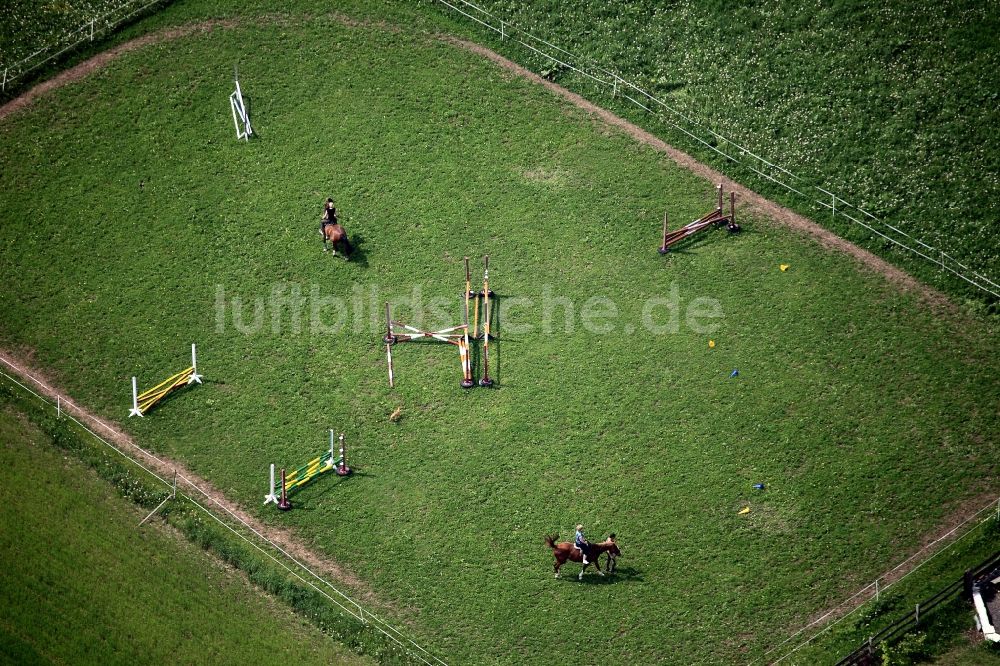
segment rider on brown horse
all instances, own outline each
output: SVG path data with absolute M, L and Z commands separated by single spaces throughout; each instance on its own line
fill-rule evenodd
M 343 255 L 345 259 L 354 251 L 345 231 L 339 222 L 332 198 L 328 198 L 325 203 L 321 223 L 320 230 L 325 252 L 327 251 L 327 243 L 330 242 L 334 257 L 337 255 L 337 247 L 340 243 L 344 251 Z
M 575 547 L 581 551 L 582 557 L 582 562 L 585 566 L 590 563 L 588 559 L 590 552 L 590 544 L 586 539 L 583 532 L 583 524 L 577 524 L 574 542 Z
M 338 224 L 338 220 L 334 203 L 332 198 L 328 198 L 325 204 L 324 210 L 322 218 L 320 231 L 325 237 L 325 229 L 327 225 L 333 225 Z
M 608 555 L 608 572 L 614 572 L 616 559 L 621 553 L 613 533 L 604 542 L 588 544 L 587 562 L 580 572 L 578 578 L 582 579 L 584 573 L 589 565 L 594 565 L 600 575 L 604 575 L 600 565 L 600 557 L 603 553 Z M 560 567 L 568 561 L 583 562 L 583 551 L 577 548 L 574 542 L 564 542 L 556 543 L 556 536 L 545 536 L 545 544 L 552 549 L 555 559 L 554 572 L 558 579 Z

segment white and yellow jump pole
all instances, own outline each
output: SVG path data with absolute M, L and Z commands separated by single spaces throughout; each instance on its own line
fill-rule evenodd
M 190 367 L 172 376 L 150 389 L 139 393 L 137 389 L 137 378 L 132 376 L 132 407 L 129 413 L 129 417 L 136 416 L 143 417 L 149 410 L 170 393 L 184 386 L 194 383 L 202 384 L 202 377 L 197 370 L 196 345 L 192 342 L 191 349 L 192 358 Z

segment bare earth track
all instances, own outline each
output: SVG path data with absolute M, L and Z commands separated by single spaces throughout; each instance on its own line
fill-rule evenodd
M 0 369 L 11 370 L 33 385 L 35 391 L 53 401 L 59 398 L 64 412 L 71 414 L 128 457 L 137 460 L 162 478 L 169 479 L 176 473 L 179 479 L 189 480 L 190 486 L 179 483 L 178 488 L 194 495 L 200 494 L 212 504 L 234 517 L 281 548 L 314 571 L 341 582 L 369 604 L 377 600 L 372 593 L 358 578 L 342 567 L 329 559 L 321 558 L 297 540 L 289 530 L 264 524 L 247 512 L 238 504 L 229 500 L 222 492 L 213 487 L 211 483 L 195 474 L 176 461 L 151 454 L 141 447 L 116 424 L 110 424 L 74 402 L 66 393 L 54 387 L 41 370 L 30 365 L 24 354 L 17 355 L 0 348 Z M 192 486 L 198 489 L 192 492 Z
M 924 284 L 881 258 L 839 237 L 808 219 L 738 184 L 639 127 L 480 45 L 446 35 L 434 35 L 433 38 L 482 56 L 515 75 L 545 87 L 574 106 L 585 111 L 609 126 L 626 133 L 637 141 L 665 154 L 680 166 L 717 183 L 722 183 L 739 193 L 742 203 L 761 215 L 814 238 L 823 246 L 850 255 L 866 268 L 882 276 L 902 290 L 917 295 L 928 305 L 938 310 L 953 313 L 957 306 L 944 294 Z M 143 456 L 142 461 L 167 478 L 176 471 L 203 489 L 210 501 L 235 516 L 313 569 L 343 583 L 368 603 L 377 603 L 375 595 L 362 582 L 341 566 L 327 558 L 321 558 L 297 540 L 289 530 L 261 523 L 205 480 L 196 476 L 175 461 L 164 459 L 155 462 Z M 12 114 L 29 107 L 35 100 L 53 90 L 83 78 L 126 53 L 151 45 L 217 29 L 228 29 L 240 26 L 239 20 L 211 20 L 163 30 L 134 39 L 88 59 L 36 86 L 0 107 L 0 121 Z M 82 420 L 97 425 L 98 431 L 130 457 L 139 449 L 131 437 L 117 426 L 106 423 L 75 403 L 44 379 L 42 373 L 30 365 L 30 354 L 16 354 L 0 348 L 0 362 L 32 381 L 40 392 L 53 400 L 60 395 L 66 409 Z M 368 27 L 397 32 L 401 28 L 385 24 L 359 21 L 337 14 L 329 14 L 329 18 L 349 27 Z M 968 506 L 962 506 L 929 541 L 943 540 L 968 511 Z M 276 16 L 257 19 L 257 23 L 288 23 L 288 17 Z M 893 571 L 893 577 L 900 577 L 919 563 L 908 563 Z M 839 605 L 820 617 L 837 617 L 842 609 Z

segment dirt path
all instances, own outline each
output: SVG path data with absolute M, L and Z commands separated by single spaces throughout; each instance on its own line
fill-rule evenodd
M 637 141 L 664 153 L 680 166 L 715 183 L 723 183 L 726 188 L 737 192 L 739 201 L 755 212 L 816 239 L 822 246 L 850 255 L 868 269 L 882 275 L 904 291 L 916 293 L 932 305 L 955 311 L 955 306 L 946 295 L 920 282 L 894 265 L 840 237 L 807 218 L 756 193 L 672 146 L 643 129 L 574 93 L 528 70 L 491 50 L 474 43 L 442 35 L 443 40 L 487 58 L 521 77 L 545 87 L 577 107 L 595 116 L 608 125 L 623 131 Z
M 121 44 L 86 60 L 31 88 L 19 96 L 0 107 L 0 121 L 9 115 L 30 106 L 35 100 L 53 90 L 69 84 L 85 77 L 126 53 L 154 44 L 186 37 L 196 33 L 205 33 L 217 28 L 231 28 L 237 25 L 237 21 L 227 20 L 213 20 L 178 27 L 148 34 Z
M 212 509 L 219 509 L 271 541 L 318 574 L 347 587 L 354 596 L 367 604 L 377 605 L 376 596 L 363 582 L 341 565 L 328 558 L 321 558 L 296 538 L 290 530 L 263 523 L 228 498 L 208 481 L 192 472 L 176 461 L 152 454 L 141 447 L 117 425 L 103 420 L 74 401 L 66 392 L 55 387 L 42 370 L 32 366 L 28 358 L 0 348 L 0 369 L 12 371 L 29 383 L 32 389 L 54 402 L 59 398 L 64 412 L 71 414 L 128 457 L 137 460 L 164 479 L 171 479 L 176 471 L 178 479 L 178 488 Z

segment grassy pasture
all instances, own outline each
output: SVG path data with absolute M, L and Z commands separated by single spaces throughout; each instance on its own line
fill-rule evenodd
M 601 1 L 478 0 L 474 3 L 493 13 L 492 25 L 503 19 L 626 77 L 682 113 L 798 176 L 795 181 L 775 171 L 770 174 L 799 189 L 817 184 L 953 257 L 997 282 L 1000 244 L 990 222 L 1000 214 L 1000 160 L 994 129 L 999 121 L 1000 57 L 997 50 L 981 48 L 1000 30 L 1000 5 L 994 2 L 951 0 L 933 4 L 910 0 L 875 5 L 847 0 L 809 4 L 787 0 L 767 0 L 738 4 L 713 1 L 659 3 L 651 0 L 611 6 Z M 592 98 L 596 103 L 617 109 L 661 136 L 751 187 L 787 203 L 832 229 L 950 293 L 996 304 L 996 299 L 845 219 L 832 220 L 830 212 L 721 157 L 630 104 L 612 100 L 608 88 L 597 89 L 591 81 L 472 23 L 436 0 L 424 4 L 456 21 L 456 27 Z M 739 158 L 741 153 L 722 143 L 719 147 Z
M 997 488 L 998 360 L 992 324 L 927 309 L 852 263 L 763 220 L 752 220 L 739 238 L 716 233 L 664 259 L 654 252 L 662 206 L 692 219 L 711 207 L 712 186 L 478 57 L 429 37 L 314 18 L 212 32 L 135 52 L 0 124 L 0 340 L 6 348 L 29 350 L 60 384 L 110 418 L 124 417 L 131 373 L 147 384 L 182 368 L 193 340 L 208 384 L 180 394 L 148 418 L 126 424 L 141 442 L 181 460 L 270 521 L 288 523 L 372 585 L 437 653 L 456 662 L 545 663 L 558 659 L 727 662 L 743 660 L 886 568 L 967 501 Z M 460 392 L 457 354 L 449 348 L 396 348 L 397 390 L 386 387 L 378 302 L 413 294 L 450 299 L 446 323 L 457 323 L 463 254 L 493 256 L 492 286 L 503 299 L 528 298 L 501 318 L 496 391 Z M 361 474 L 342 482 L 325 478 L 295 497 L 300 510 L 284 516 L 260 507 L 268 462 L 293 466 L 321 452 L 327 427 L 347 430 Z M 553 581 L 542 534 L 567 531 L 578 520 L 594 535 L 616 531 L 626 551 L 615 580 Z M 349 264 L 321 255 L 316 230 L 320 200 L 333 194 L 363 255 Z M 226 105 L 232 62 L 239 59 L 259 138 L 247 145 L 235 142 Z M 569 306 L 578 315 L 590 296 L 605 296 L 619 311 L 607 333 L 560 324 Z M 678 329 L 654 334 L 641 321 L 652 298 L 669 298 L 677 287 Z M 285 296 L 298 288 L 328 325 L 345 315 L 338 333 L 314 332 Z M 697 331 L 686 319 L 702 296 L 722 308 L 714 331 Z M 264 304 L 259 330 L 250 325 L 256 299 Z M 669 305 L 659 305 L 654 320 L 668 324 Z M 413 318 L 418 308 L 399 307 L 398 318 Z M 551 309 L 552 333 L 540 331 Z
M 52 441 L 6 404 L 0 407 L 0 460 L 13 482 L 0 488 L 0 542 L 4 555 L 0 576 L 5 602 L 0 608 L 0 660 L 4 663 L 186 663 L 247 664 L 279 659 L 302 663 L 366 664 L 372 662 L 347 653 L 303 619 L 251 588 L 240 574 L 226 568 L 178 535 L 153 524 L 137 528 L 145 513 L 125 502 L 89 469 L 53 448 Z

